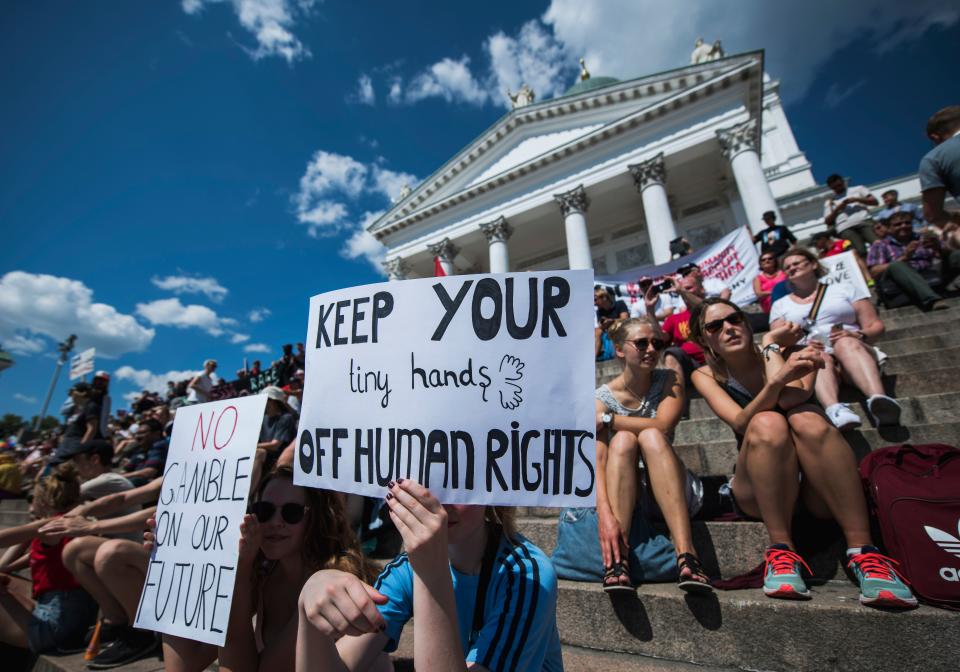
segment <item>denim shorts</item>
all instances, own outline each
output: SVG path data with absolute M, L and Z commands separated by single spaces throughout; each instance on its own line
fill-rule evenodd
M 85 591 L 81 589 L 48 591 L 39 596 L 31 616 L 27 634 L 30 649 L 35 653 L 43 653 L 74 649 L 82 647 L 85 633 L 89 627 L 95 623 L 98 611 L 98 606 L 94 599 Z

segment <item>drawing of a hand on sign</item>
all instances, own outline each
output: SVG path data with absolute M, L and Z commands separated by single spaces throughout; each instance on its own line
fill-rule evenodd
M 499 397 L 499 403 L 505 409 L 513 410 L 519 407 L 522 402 L 522 389 L 518 383 L 523 377 L 523 369 L 525 365 L 519 358 L 508 354 L 503 357 L 500 364 L 498 373 L 491 376 L 489 383 L 480 383 L 483 390 L 483 401 L 488 401 L 487 394 L 489 387 L 491 394 L 491 400 Z

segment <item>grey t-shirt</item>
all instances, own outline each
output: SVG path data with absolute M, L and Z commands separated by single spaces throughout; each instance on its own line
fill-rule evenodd
M 120 474 L 112 472 L 107 472 L 81 483 L 80 491 L 82 501 L 91 501 L 109 495 L 129 490 L 135 487 L 128 479 Z M 137 541 L 142 540 L 142 532 L 132 532 L 112 535 L 105 535 L 114 538 L 122 538 Z M 133 506 L 118 511 L 103 518 L 113 518 L 123 516 L 139 510 L 138 506 Z
M 922 191 L 934 188 L 943 188 L 955 198 L 960 199 L 960 135 L 954 135 L 952 138 L 935 147 L 923 157 L 918 170 Z
M 634 409 L 625 406 L 618 401 L 606 383 L 595 390 L 595 398 L 600 400 L 604 405 L 614 413 L 618 415 L 649 418 L 656 418 L 658 406 L 665 393 L 666 382 L 672 371 L 667 369 L 653 369 L 651 380 L 651 385 L 639 407 Z

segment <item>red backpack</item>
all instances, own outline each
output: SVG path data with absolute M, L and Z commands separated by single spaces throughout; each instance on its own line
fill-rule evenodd
M 960 610 L 960 449 L 942 444 L 904 445 L 875 450 L 862 460 L 859 469 L 873 513 L 878 522 L 885 547 L 890 556 L 900 563 L 900 569 L 919 598 L 930 604 Z

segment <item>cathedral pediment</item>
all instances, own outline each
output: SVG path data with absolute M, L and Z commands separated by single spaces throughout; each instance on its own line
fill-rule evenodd
M 613 80 L 593 88 L 575 86 L 566 95 L 511 110 L 429 177 L 370 227 L 370 232 L 379 237 L 445 208 L 487 191 L 580 149 L 607 140 L 646 119 L 671 113 L 684 105 L 704 98 L 730 85 L 731 81 L 751 80 L 751 108 L 759 111 L 762 93 L 763 52 L 751 52 L 622 82 Z

